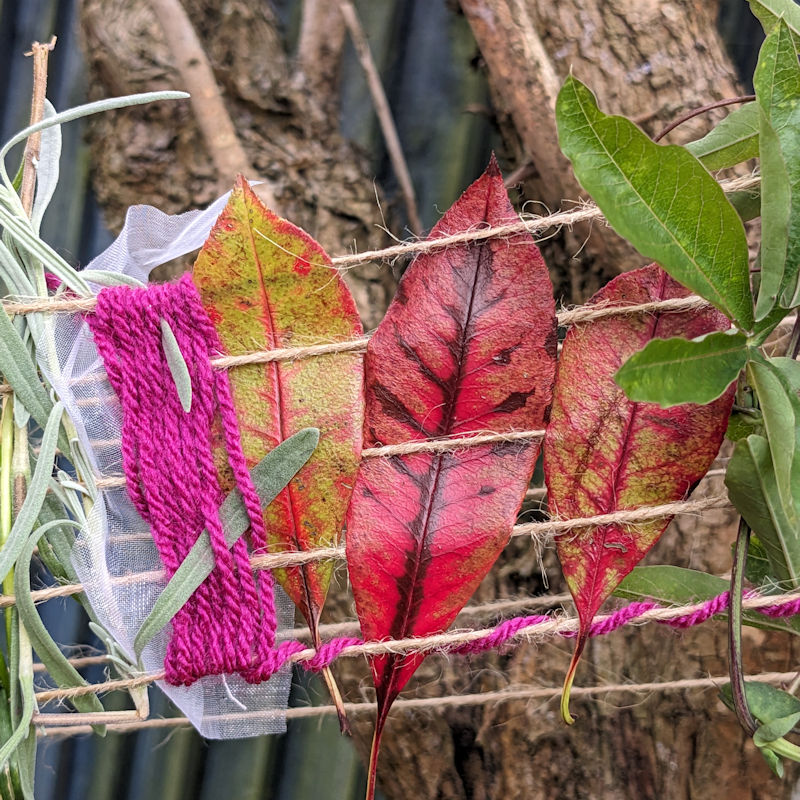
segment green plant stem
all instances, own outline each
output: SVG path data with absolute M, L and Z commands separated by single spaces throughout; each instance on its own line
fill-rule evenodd
M 2 402 L 2 413 L 0 417 L 0 550 L 4 546 L 12 527 L 12 509 L 11 468 L 13 445 L 13 396 L 5 395 Z M 3 686 L 0 695 L 0 729 L 10 731 L 14 728 L 11 716 L 11 701 L 12 693 L 11 680 L 5 656 L 0 653 L 0 676 Z M 21 788 L 17 771 L 11 764 L 7 764 L 2 773 L 4 795 L 12 798 L 21 796 Z M 7 608 L 5 614 L 6 636 L 6 652 L 8 654 L 12 638 L 12 608 Z M 5 580 L 2 581 L 4 594 L 8 591 Z M 13 593 L 13 582 L 10 589 Z
M 742 619 L 742 592 L 750 533 L 750 526 L 740 517 L 739 527 L 733 559 L 730 594 L 730 612 L 728 617 L 729 637 L 729 671 L 733 704 L 736 715 L 742 728 L 751 736 L 756 732 L 757 725 L 750 711 L 747 703 L 742 665 L 742 646 L 741 641 Z
M 2 418 L 0 422 L 0 550 L 5 545 L 11 531 L 13 519 L 12 488 L 11 478 L 12 470 L 14 425 L 13 420 L 13 399 L 9 394 L 3 398 L 2 407 Z M 11 609 L 7 608 L 5 613 L 6 633 L 6 643 L 11 642 Z M 5 575 L 2 583 L 4 593 L 13 592 L 13 572 L 10 572 L 10 583 Z

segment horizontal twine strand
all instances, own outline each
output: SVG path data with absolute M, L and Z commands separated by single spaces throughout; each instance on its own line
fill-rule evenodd
M 117 733 L 147 729 L 163 729 L 187 727 L 191 724 L 186 717 L 156 718 L 144 720 L 131 718 L 130 722 L 110 722 L 105 715 L 120 712 L 103 712 L 94 714 L 84 713 L 67 714 L 39 713 L 34 716 L 33 723 L 40 728 L 39 735 L 62 736 L 89 734 L 93 732 L 91 725 L 108 723 L 108 729 Z M 400 698 L 394 702 L 390 715 L 413 710 L 437 710 L 444 707 L 459 707 L 481 705 L 495 705 L 524 700 L 547 700 L 560 696 L 563 687 L 522 687 L 468 694 L 421 698 Z M 729 675 L 668 681 L 633 683 L 604 684 L 589 686 L 574 686 L 571 691 L 572 697 L 630 693 L 665 693 L 689 690 L 718 688 L 729 683 Z M 285 709 L 285 717 L 290 720 L 312 718 L 336 714 L 336 707 L 328 704 L 319 706 L 297 707 Z M 797 671 L 759 673 L 744 676 L 745 680 L 781 685 L 788 683 L 797 677 Z M 373 714 L 377 708 L 375 702 L 347 702 L 343 704 L 348 715 Z M 211 718 L 216 721 L 225 721 L 230 715 L 222 715 Z M 74 724 L 65 724 L 68 716 Z M 283 716 L 284 712 L 270 712 L 279 715 Z M 260 716 L 269 716 L 269 711 Z
M 333 257 L 330 262 L 338 269 L 377 261 L 390 262 L 405 257 L 438 251 L 454 246 L 493 239 L 505 238 L 523 232 L 537 233 L 554 227 L 569 226 L 579 222 L 602 218 L 599 208 L 592 204 L 588 204 L 581 208 L 571 211 L 562 211 L 540 216 L 527 216 L 516 222 L 504 225 L 480 227 L 450 235 L 404 242 L 387 248 Z M 34 298 L 23 298 L 13 301 L 2 301 L 8 314 L 84 312 L 93 311 L 96 301 L 94 297 L 80 298 L 59 297 L 50 299 Z M 720 186 L 726 191 L 744 190 L 760 183 L 760 176 L 748 176 L 720 182 Z
M 293 640 L 279 644 L 276 651 L 275 669 L 285 664 L 297 664 L 307 669 L 320 670 L 342 657 L 444 653 L 464 654 L 482 652 L 516 641 L 533 642 L 557 636 L 573 638 L 578 628 L 578 619 L 574 617 L 529 616 L 509 619 L 491 628 L 472 630 L 456 630 L 433 635 L 392 640 L 366 642 L 349 637 L 335 638 L 315 649 Z M 686 629 L 727 611 L 728 596 L 726 592 L 704 602 L 678 606 L 663 607 L 653 602 L 633 602 L 610 613 L 595 617 L 590 630 L 590 636 L 606 635 L 626 625 L 637 623 L 657 622 Z M 164 678 L 164 671 L 138 675 L 134 677 L 62 689 L 51 689 L 35 693 L 39 703 L 144 686 Z M 790 616 L 800 612 L 800 591 L 778 596 L 747 594 L 741 604 L 746 610 L 758 610 L 772 617 Z
M 711 497 L 640 508 L 583 518 L 568 520 L 555 519 L 546 521 L 520 524 L 512 528 L 511 536 L 532 536 L 538 543 L 545 544 L 556 534 L 589 527 L 595 527 L 613 524 L 633 524 L 650 521 L 668 516 L 699 513 L 704 511 L 730 507 L 730 503 L 726 495 L 717 495 Z M 305 551 L 263 554 L 254 554 L 250 559 L 253 569 L 277 569 L 303 565 L 317 561 L 346 559 L 346 551 L 344 545 L 334 547 L 316 548 Z M 31 596 L 37 603 L 81 593 L 84 587 L 79 583 L 53 587 L 32 592 Z M 165 577 L 163 571 L 156 570 L 111 577 L 110 582 L 115 585 L 143 582 L 161 582 Z M 16 604 L 14 595 L 0 595 L 0 609 Z

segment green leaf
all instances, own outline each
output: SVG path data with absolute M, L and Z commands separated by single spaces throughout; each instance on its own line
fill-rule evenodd
M 23 549 L 40 513 L 49 484 L 55 457 L 56 446 L 63 408 L 62 403 L 57 403 L 53 408 L 46 423 L 42 439 L 39 457 L 22 506 L 5 543 L 0 553 L 0 579 L 4 578 L 9 572 Z
M 0 771 L 4 767 L 10 758 L 28 736 L 36 736 L 35 730 L 31 726 L 34 711 L 36 706 L 33 682 L 33 669 L 30 646 L 24 629 L 21 624 L 19 628 L 20 641 L 18 649 L 20 654 L 19 672 L 18 677 L 22 698 L 22 711 L 17 726 L 9 737 L 0 748 Z
M 750 583 L 759 588 L 760 593 L 774 594 L 782 591 L 775 578 L 772 574 L 772 568 L 765 548 L 757 536 L 751 534 L 748 547 L 745 576 Z
M 162 334 L 162 344 L 166 361 L 184 412 L 189 413 L 191 409 L 192 397 L 192 387 L 190 374 L 176 338 L 167 320 L 161 319 L 160 323 Z
M 800 589 L 800 531 L 798 527 L 789 523 L 779 496 L 769 444 L 764 437 L 752 435 L 737 442 L 726 472 L 725 483 L 731 500 L 762 543 L 772 568 L 771 572 L 785 589 Z
M 748 706 L 753 716 L 762 724 L 769 724 L 800 712 L 800 699 L 785 691 L 769 684 L 758 681 L 746 681 L 745 689 Z M 730 687 L 727 685 L 720 688 L 723 699 L 727 706 L 732 707 Z
M 156 601 L 153 608 L 136 635 L 133 647 L 138 658 L 146 646 L 158 632 L 164 628 L 213 569 L 214 560 L 208 533 L 203 531 L 182 563 Z M 303 466 L 315 450 L 319 440 L 319 431 L 314 428 L 306 428 L 284 441 L 264 457 L 251 471 L 251 476 L 263 507 L 268 506 Z M 250 521 L 238 490 L 234 490 L 228 495 L 220 508 L 220 516 L 228 546 L 232 547 L 249 527 Z
M 21 621 L 27 631 L 33 646 L 50 675 L 60 688 L 88 685 L 67 659 L 52 638 L 42 622 L 31 597 L 30 574 L 30 563 L 34 549 L 40 538 L 47 530 L 47 526 L 42 526 L 29 537 L 20 554 L 17 568 L 14 575 L 14 589 L 16 597 L 16 604 Z M 95 694 L 73 697 L 70 701 L 77 710 L 85 712 L 102 712 L 104 708 Z M 104 726 L 95 726 L 95 732 L 104 732 Z
M 770 33 L 782 17 L 791 31 L 796 43 L 800 45 L 800 8 L 794 0 L 749 0 L 751 11 L 761 24 L 766 34 Z
M 782 779 L 784 776 L 784 770 L 782 762 L 774 751 L 767 747 L 763 747 L 758 749 L 762 755 L 773 773 L 778 777 Z
M 59 125 L 98 113 L 163 100 L 188 98 L 189 94 L 177 91 L 161 91 L 135 94 L 114 98 L 109 98 L 84 104 L 60 113 L 50 116 L 35 124 L 27 127 L 19 132 L 6 142 L 0 150 L 0 174 L 6 186 L 12 187 L 12 193 L 16 196 L 5 168 L 5 160 L 8 153 L 15 145 L 27 140 L 31 134 Z
M 790 524 L 797 524 L 800 520 L 800 399 L 786 374 L 769 360 L 763 358 L 755 352 L 747 367 L 748 380 L 755 390 L 759 400 L 776 479 L 779 497 L 786 517 Z
M 750 189 L 738 190 L 724 193 L 744 223 L 761 216 L 761 194 L 760 187 L 754 187 Z
M 703 602 L 719 595 L 729 589 L 729 581 L 700 571 L 668 565 L 639 566 L 626 576 L 614 592 L 615 596 L 634 601 L 654 600 L 665 606 L 681 606 L 693 603 Z M 791 619 L 770 618 L 755 611 L 743 610 L 742 622 L 751 627 L 767 630 L 778 630 L 796 635 L 800 634 L 800 625 Z
M 753 79 L 759 108 L 759 123 L 762 199 L 761 285 L 756 310 L 756 319 L 763 319 L 778 301 L 786 307 L 795 294 L 800 256 L 800 66 L 791 33 L 784 21 L 780 20 L 772 29 L 762 46 Z
M 736 109 L 720 122 L 704 137 L 685 146 L 708 170 L 712 171 L 730 167 L 758 156 L 759 113 L 757 103 L 749 102 Z
M 697 159 L 682 147 L 656 145 L 627 118 L 603 115 L 589 89 L 570 75 L 559 93 L 556 114 L 561 148 L 572 162 L 578 180 L 592 196 L 613 228 L 632 243 L 642 254 L 656 261 L 677 280 L 707 299 L 746 330 L 753 325 L 752 300 L 749 285 L 748 249 L 743 224 L 717 183 Z
M 780 717 L 768 723 L 762 724 L 756 731 L 753 737 L 754 744 L 759 747 L 763 747 L 781 738 L 792 730 L 798 721 L 800 721 L 800 710 L 795 712 L 784 717 Z
M 730 440 L 735 442 L 748 436 L 753 434 L 764 435 L 763 419 L 759 410 L 753 408 L 754 414 L 734 411 L 731 415 L 726 432 L 726 437 Z
M 706 404 L 720 397 L 737 377 L 747 360 L 747 338 L 741 333 L 714 332 L 696 340 L 688 340 L 683 338 L 655 339 L 627 360 L 614 376 L 615 381 L 632 401 L 657 403 L 663 408 L 685 403 Z

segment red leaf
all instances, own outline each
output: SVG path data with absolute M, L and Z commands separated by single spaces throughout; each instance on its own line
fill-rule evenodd
M 630 402 L 612 376 L 629 357 L 655 338 L 694 337 L 730 327 L 726 317 L 714 309 L 688 312 L 620 315 L 573 326 L 563 342 L 551 415 L 544 444 L 544 466 L 551 514 L 564 519 L 585 517 L 682 500 L 707 471 L 720 447 L 733 400 L 733 386 L 721 397 L 706 406 L 689 404 L 663 409 L 656 404 Z M 569 691 L 594 615 L 622 580 L 652 547 L 669 524 L 670 518 L 629 525 L 610 525 L 569 532 L 555 539 L 564 575 L 575 602 L 580 625 L 576 647 L 562 696 L 562 717 L 572 723 L 568 708 Z M 655 264 L 618 276 L 597 293 L 589 304 L 628 305 L 687 296 L 689 292 Z
M 542 428 L 554 377 L 556 335 L 553 299 L 547 269 L 530 235 L 518 234 L 508 238 L 455 247 L 417 258 L 405 275 L 387 315 L 370 342 L 365 360 L 366 380 L 365 446 L 483 433 Z M 507 542 L 540 448 L 537 442 L 502 442 L 453 452 L 374 458 L 362 462 L 348 514 L 347 558 L 359 619 L 366 639 L 399 638 L 441 632 L 447 628 L 488 571 Z M 494 159 L 483 176 L 471 186 L 434 229 L 430 238 L 517 220 Z M 370 782 L 374 788 L 374 766 L 382 729 L 391 703 L 424 657 L 392 655 L 371 658 L 378 708 Z

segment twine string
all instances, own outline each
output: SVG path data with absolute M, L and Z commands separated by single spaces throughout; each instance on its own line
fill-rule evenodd
M 551 615 L 532 615 L 508 619 L 491 628 L 476 630 L 459 630 L 405 639 L 367 642 L 352 636 L 337 637 L 314 649 L 297 640 L 282 641 L 273 652 L 270 661 L 262 670 L 279 669 L 287 664 L 294 664 L 312 671 L 318 671 L 330 666 L 336 659 L 344 657 L 378 656 L 390 654 L 428 654 L 433 653 L 474 654 L 506 646 L 517 640 L 531 642 L 553 637 L 574 638 L 578 629 L 578 619 L 574 617 L 558 617 Z M 597 616 L 590 629 L 590 637 L 606 635 L 627 625 L 655 622 L 679 629 L 693 627 L 727 611 L 729 604 L 728 591 L 702 602 L 680 606 L 663 606 L 651 601 L 635 601 L 605 615 Z M 165 678 L 164 671 L 96 684 L 37 692 L 36 698 L 39 703 L 143 686 Z M 789 617 L 800 613 L 800 591 L 779 596 L 748 593 L 743 600 L 743 609 L 756 611 L 776 619 Z

